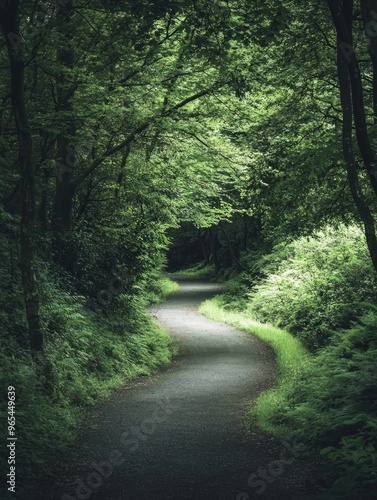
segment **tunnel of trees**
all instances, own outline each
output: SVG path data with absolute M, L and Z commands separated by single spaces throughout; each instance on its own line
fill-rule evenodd
M 77 407 L 94 401 L 121 381 L 152 372 L 157 365 L 168 363 L 174 353 L 169 340 L 143 313 L 146 304 L 159 299 L 169 285 L 161 273 L 191 267 L 198 273 L 230 282 L 221 306 L 281 327 L 297 337 L 316 362 L 304 367 L 277 405 L 271 421 L 328 456 L 334 466 L 331 498 L 372 498 L 376 483 L 377 391 L 376 357 L 377 351 L 377 226 L 377 1 L 315 0 L 300 3 L 289 0 L 107 0 L 0 0 L 1 49 L 0 54 L 0 165 L 1 389 L 4 402 L 8 386 L 18 386 L 18 397 L 27 411 L 18 415 L 19 426 L 29 445 L 18 447 L 26 492 L 47 469 L 46 454 L 65 449 L 72 438 Z M 291 387 L 308 386 L 300 392 Z

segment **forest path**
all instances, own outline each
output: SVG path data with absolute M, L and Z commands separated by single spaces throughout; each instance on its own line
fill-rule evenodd
M 281 442 L 262 435 L 257 429 L 249 430 L 246 426 L 246 405 L 271 385 L 276 374 L 276 365 L 272 351 L 256 337 L 208 319 L 198 312 L 198 304 L 222 291 L 219 285 L 186 278 L 177 278 L 181 289 L 169 297 L 166 302 L 150 309 L 157 322 L 173 335 L 181 346 L 181 354 L 172 365 L 155 376 L 141 379 L 115 391 L 107 401 L 96 406 L 87 419 L 75 452 L 56 481 L 52 492 L 45 493 L 50 500 L 86 499 L 99 500 L 246 500 L 252 498 L 301 500 L 307 479 L 311 482 L 315 461 L 302 456 L 297 448 L 292 452 Z M 268 475 L 263 479 L 263 468 Z

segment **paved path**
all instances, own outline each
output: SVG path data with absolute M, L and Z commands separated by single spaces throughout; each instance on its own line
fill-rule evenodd
M 51 493 L 43 493 L 43 499 L 140 500 L 195 500 L 302 499 L 305 482 L 311 480 L 313 461 L 302 456 L 300 449 L 288 447 L 246 426 L 246 405 L 272 384 L 276 371 L 274 356 L 270 349 L 255 337 L 203 317 L 198 311 L 199 303 L 221 291 L 219 285 L 187 279 L 180 279 L 180 291 L 170 296 L 164 304 L 153 307 L 150 312 L 163 327 L 176 337 L 181 347 L 181 355 L 172 365 L 154 377 L 138 381 L 114 392 L 110 399 L 96 407 L 88 419 L 74 455 L 67 464 L 61 464 L 62 472 Z

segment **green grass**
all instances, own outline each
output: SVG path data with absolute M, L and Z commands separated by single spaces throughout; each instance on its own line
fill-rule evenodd
M 164 298 L 173 293 L 179 290 L 179 286 L 178 283 L 166 277 L 162 277 L 160 281 L 162 294 Z
M 160 301 L 162 301 L 166 299 L 167 296 L 171 294 L 178 291 L 179 287 L 178 283 L 170 279 L 165 276 L 162 276 L 159 280 L 160 294 L 160 298 L 159 296 Z
M 171 294 L 179 290 L 179 286 L 178 283 L 172 280 L 165 276 L 162 276 L 152 284 L 147 291 L 147 304 L 154 304 L 162 302 L 167 297 Z
M 207 265 L 203 262 L 202 262 L 185 269 L 180 270 L 173 274 L 181 276 L 197 278 L 215 278 L 216 274 L 215 268 L 213 264 Z
M 222 322 L 254 334 L 269 345 L 274 350 L 279 370 L 279 375 L 273 388 L 260 395 L 255 404 L 250 410 L 251 415 L 261 430 L 270 434 L 281 436 L 284 432 L 284 428 L 272 423 L 272 416 L 277 405 L 284 401 L 289 382 L 303 367 L 310 360 L 311 356 L 298 339 L 287 332 L 267 324 L 260 323 L 247 316 L 243 313 L 230 311 L 224 308 L 224 297 L 220 295 L 212 299 L 203 302 L 200 307 L 200 312 L 211 319 Z

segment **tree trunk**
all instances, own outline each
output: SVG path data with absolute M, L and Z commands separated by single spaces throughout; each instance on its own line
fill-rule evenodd
M 357 165 L 353 149 L 352 140 L 352 108 L 351 91 L 346 59 L 338 42 L 337 59 L 337 66 L 340 91 L 340 97 L 343 117 L 342 132 L 343 153 L 347 169 L 347 173 L 350 190 L 359 214 L 364 226 L 367 244 L 370 255 L 374 267 L 377 272 L 377 242 L 374 218 L 363 193 L 359 180 Z M 346 12 L 347 26 L 349 30 L 352 30 L 352 10 Z
M 216 237 L 213 228 L 208 228 L 210 244 L 211 258 L 213 262 L 215 267 L 215 271 L 218 272 L 220 269 L 220 265 L 218 259 L 217 250 L 217 246 Z
M 232 261 L 233 265 L 238 267 L 239 269 L 246 270 L 246 269 L 240 262 L 235 253 L 232 243 L 225 230 L 221 222 L 219 222 L 219 226 L 223 234 L 226 241 L 227 245 Z
M 376 196 L 377 196 L 377 179 L 376 160 L 371 145 L 367 127 L 365 111 L 363 89 L 359 65 L 357 57 L 352 45 L 352 22 L 353 0 L 327 0 L 337 34 L 338 46 L 343 53 L 347 64 L 351 89 L 355 129 L 358 145 L 366 171 L 368 174 L 371 185 Z
M 0 12 L 0 21 L 7 45 L 10 65 L 11 91 L 11 98 L 19 145 L 19 153 L 18 158 L 21 175 L 21 212 L 20 235 L 20 252 L 19 263 L 21 272 L 31 353 L 34 360 L 41 361 L 43 356 L 44 339 L 40 315 L 40 304 L 35 267 L 34 248 L 35 200 L 35 171 L 32 159 L 32 138 L 25 106 L 24 87 L 24 64 L 18 52 L 12 47 L 11 38 L 20 36 L 18 22 L 18 1 L 12 1 L 6 11 L 4 7 Z
M 249 229 L 248 224 L 248 218 L 247 214 L 244 214 L 243 216 L 244 228 L 243 249 L 246 252 L 248 248 Z
M 377 124 L 377 0 L 361 0 L 361 8 L 365 32 L 367 38 L 369 54 L 372 62 L 373 74 L 373 101 L 374 123 Z
M 210 264 L 209 263 L 209 256 L 207 250 L 205 239 L 205 234 L 204 236 L 200 228 L 198 230 L 198 237 L 202 252 L 206 265 Z
M 71 20 L 73 12 L 73 6 L 72 1 L 59 3 L 57 14 L 58 30 L 63 42 L 65 39 L 65 47 L 58 50 L 57 60 L 61 70 L 57 84 L 57 95 L 58 101 L 57 110 L 61 117 L 61 121 L 66 124 L 65 129 L 59 134 L 57 144 L 56 173 L 56 187 L 52 221 L 52 228 L 58 236 L 58 240 L 60 240 L 59 236 L 71 229 L 72 223 L 73 202 L 74 192 L 73 178 L 74 172 L 75 154 L 71 144 L 75 133 L 75 125 L 73 115 L 73 109 L 71 99 L 74 93 L 72 82 L 67 81 L 66 69 L 70 70 L 74 68 L 74 52 L 70 45 L 70 41 L 72 37 Z

